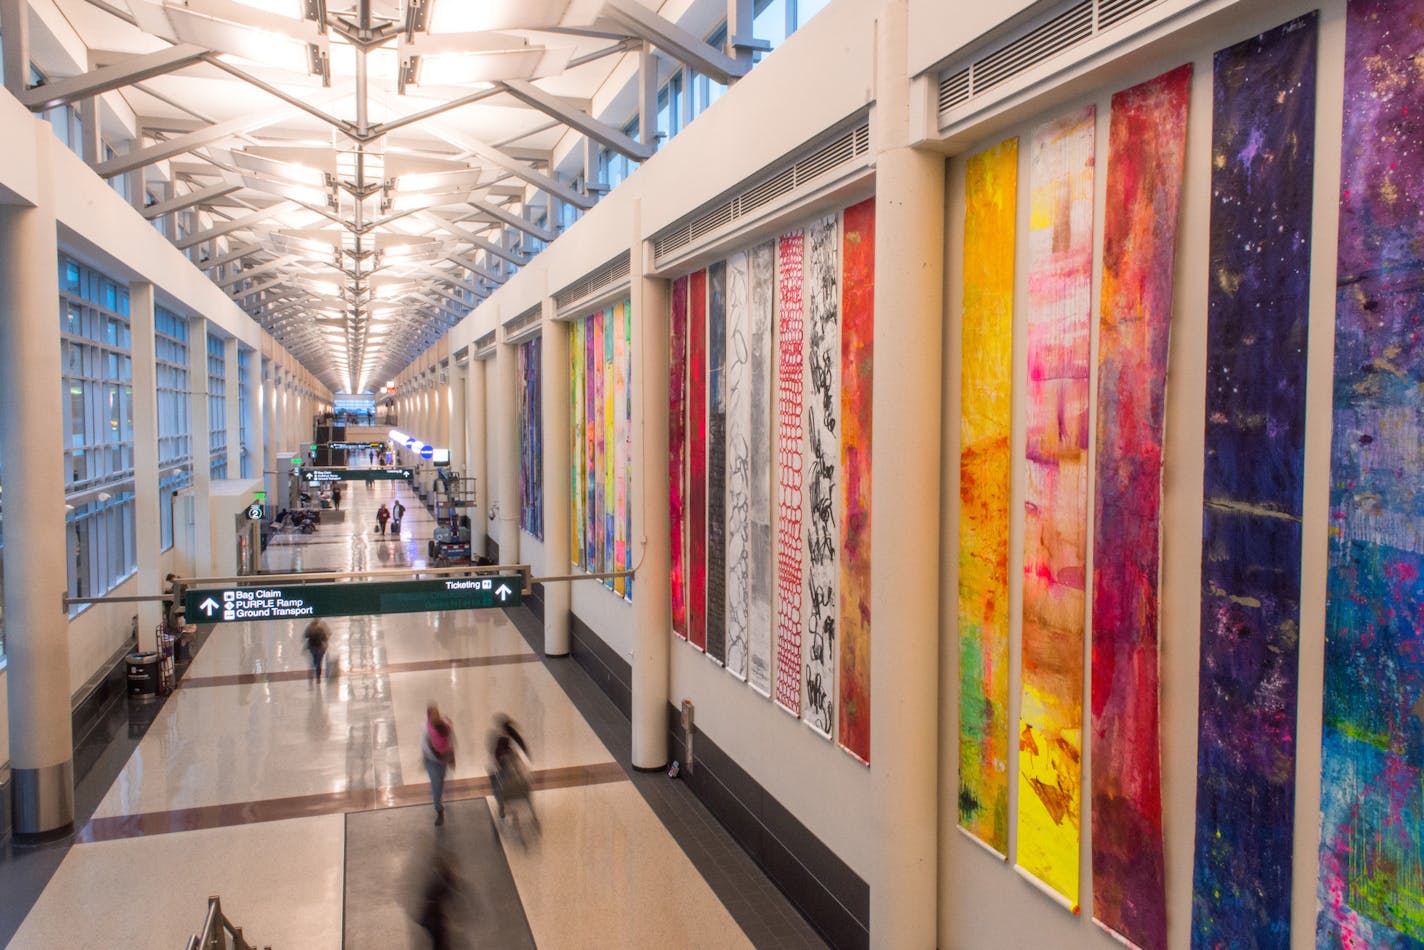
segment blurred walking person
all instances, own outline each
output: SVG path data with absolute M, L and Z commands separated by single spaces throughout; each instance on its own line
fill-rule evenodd
M 319 684 L 322 678 L 330 636 L 328 628 L 321 619 L 313 619 L 306 627 L 304 631 L 305 649 L 311 654 L 312 671 L 311 680 Z
M 423 733 L 421 746 L 422 756 L 431 784 L 432 796 L 436 817 L 434 824 L 439 826 L 444 824 L 443 789 L 447 770 L 455 766 L 455 746 L 453 728 L 449 720 L 442 716 L 437 705 L 433 702 L 428 705 L 426 727 Z

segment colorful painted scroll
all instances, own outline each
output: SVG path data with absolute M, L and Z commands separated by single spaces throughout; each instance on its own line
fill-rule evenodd
M 816 220 L 806 230 L 806 326 L 805 409 L 808 458 L 804 498 L 806 525 L 806 606 L 804 642 L 804 722 L 818 733 L 830 738 L 833 729 L 838 621 L 840 482 L 840 339 L 838 218 L 833 215 Z
M 1215 54 L 1208 318 L 1198 765 L 1192 930 L 1193 947 L 1289 947 L 1301 546 L 1301 526 L 1316 69 L 1316 17 L 1313 13 Z
M 689 405 L 688 475 L 690 488 L 687 521 L 689 545 L 688 582 L 689 643 L 705 651 L 707 639 L 706 607 L 707 603 L 707 336 L 707 278 L 706 271 L 697 271 L 690 276 L 689 315 Z
M 726 390 L 725 377 L 726 355 L 726 262 L 716 262 L 707 269 L 708 298 L 707 317 L 707 411 L 707 470 L 706 651 L 708 657 L 720 663 L 724 662 L 726 649 L 726 558 L 727 552 L 726 497 Z
M 801 714 L 802 631 L 805 576 L 803 518 L 805 445 L 803 379 L 805 336 L 803 285 L 804 233 L 799 230 L 781 235 L 777 242 L 777 353 L 777 497 L 776 506 L 777 568 L 775 703 L 794 715 Z
M 626 540 L 629 535 L 630 456 L 627 450 L 627 435 L 630 431 L 628 391 L 632 383 L 628 327 L 629 302 L 624 301 L 574 322 L 570 329 L 571 408 L 579 411 L 571 419 L 571 522 L 571 542 L 576 564 L 589 572 L 610 572 L 626 570 L 631 566 L 631 552 Z M 627 595 L 632 589 L 612 578 L 604 582 L 611 590 Z
M 517 395 L 517 407 L 520 471 L 520 528 L 539 539 L 543 539 L 542 482 L 542 466 L 541 337 L 535 337 L 518 346 L 517 372 L 520 383 Z
M 1336 323 L 1322 769 L 1322 834 L 1318 886 L 1317 947 L 1402 949 L 1424 947 L 1424 614 L 1424 496 L 1419 485 L 1424 462 L 1424 343 L 1420 333 L 1424 304 L 1424 78 L 1424 10 L 1419 3 L 1355 0 L 1347 6 L 1344 117 Z
M 1092 867 L 1094 919 L 1132 945 L 1153 950 L 1167 947 L 1161 790 L 1158 665 L 1160 522 L 1164 405 L 1179 201 L 1181 193 L 1192 68 L 1189 64 L 1112 96 L 1104 230 L 1099 348 L 1092 654 Z
M 631 511 L 629 503 L 629 484 L 632 468 L 631 445 L 631 388 L 628 381 L 631 368 L 631 328 L 632 324 L 630 303 L 615 306 L 614 368 L 615 398 L 612 413 L 615 431 L 614 450 L 611 455 L 614 466 L 614 498 L 616 517 L 613 533 L 614 545 L 613 562 L 625 569 L 632 566 L 630 541 L 631 533 Z M 616 593 L 626 596 L 631 593 L 630 578 L 615 578 L 612 586 Z
M 838 743 L 861 762 L 870 762 L 870 532 L 873 347 L 874 249 L 875 206 L 873 198 L 846 209 L 843 215 L 843 238 L 841 296 L 842 323 L 840 365 L 841 468 L 843 497 L 840 530 L 840 637 Z
M 584 351 L 585 320 L 577 319 L 570 322 L 569 330 L 570 378 L 570 558 L 575 567 L 585 567 L 586 553 L 583 546 L 583 526 L 586 520 L 587 500 L 584 468 L 582 464 L 584 449 L 585 388 L 586 384 L 582 355 Z
M 1082 706 L 1087 548 L 1087 460 L 1090 389 L 1095 109 L 1089 106 L 1035 130 L 1030 158 L 1029 309 L 1027 324 L 1027 421 L 1021 712 L 1019 734 L 1018 866 L 1064 896 L 1071 907 L 1078 906 L 1082 768 Z
M 771 695 L 773 555 L 771 474 L 773 434 L 771 425 L 773 356 L 772 347 L 774 264 L 774 243 L 768 242 L 753 249 L 750 256 L 749 305 L 749 434 L 750 482 L 749 591 L 748 680 L 752 687 L 763 695 Z
M 748 285 L 748 256 L 744 251 L 731 255 L 726 264 L 726 342 L 725 346 L 726 456 L 726 655 L 725 664 L 728 672 L 742 680 L 747 677 L 747 652 L 750 620 L 751 498 L 751 378 Z
M 685 526 L 685 516 L 687 500 L 687 465 L 688 341 L 688 278 L 684 276 L 674 281 L 672 289 L 672 310 L 670 320 L 669 439 L 669 496 L 671 609 L 673 630 L 681 639 L 686 639 L 688 628 L 687 599 L 687 560 Z
M 1008 844 L 1009 685 L 1008 680 L 1008 560 L 1013 288 L 1018 150 L 1017 139 L 1009 139 L 967 160 L 961 364 L 960 518 L 958 576 L 960 708 L 958 812 L 960 826 L 994 850 L 1006 855 Z

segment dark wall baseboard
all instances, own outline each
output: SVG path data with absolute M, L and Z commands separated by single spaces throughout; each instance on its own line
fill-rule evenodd
M 827 941 L 836 948 L 865 948 L 869 946 L 869 886 L 717 745 L 706 733 L 698 729 L 694 737 L 694 769 L 680 772 L 688 787 Z M 575 615 L 571 622 L 572 656 L 627 718 L 631 715 L 631 665 Z M 668 725 L 673 757 L 685 762 L 686 745 L 678 707 L 668 705 Z
M 133 646 L 129 644 L 115 654 L 101 670 L 86 683 L 81 695 L 73 702 L 71 726 L 75 748 L 79 749 L 90 732 L 104 720 L 106 710 L 115 702 L 127 694 L 127 669 L 126 658 Z M 76 763 L 76 780 L 79 776 L 80 763 Z

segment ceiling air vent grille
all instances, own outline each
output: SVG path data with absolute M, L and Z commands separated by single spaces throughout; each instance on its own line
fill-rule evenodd
M 593 296 L 600 292 L 627 280 L 631 272 L 631 256 L 626 252 L 555 294 L 556 307 L 561 313 L 570 306 Z
M 970 79 L 971 67 L 966 67 L 942 78 L 939 89 L 938 111 L 942 113 L 959 104 L 968 100 L 971 95 Z
M 695 243 L 704 237 L 791 193 L 839 167 L 870 152 L 869 122 L 863 122 L 820 146 L 799 160 L 755 180 L 727 200 L 701 210 L 698 214 L 675 225 L 654 240 L 654 259 L 662 259 Z
M 542 313 L 542 305 L 535 305 L 505 324 L 506 341 L 515 343 L 515 338 L 526 335 L 533 335 L 525 333 L 532 327 L 538 329 Z
M 475 356 L 478 359 L 485 359 L 495 355 L 497 336 L 495 331 L 491 330 L 477 339 L 474 344 Z
M 946 115 L 999 85 L 1119 25 L 1140 11 L 1157 4 L 1163 0 L 1077 0 L 1027 30 L 980 54 L 970 63 L 956 63 L 942 73 L 939 83 L 938 107 L 942 126 Z
M 1152 5 L 1157 0 L 1100 0 L 1098 7 L 1097 25 L 1099 30 L 1105 29 L 1129 17 L 1145 7 Z

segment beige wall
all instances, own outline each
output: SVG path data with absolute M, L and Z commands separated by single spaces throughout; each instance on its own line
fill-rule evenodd
M 1035 126 L 1088 101 L 1096 103 L 1098 119 L 1096 230 L 1101 247 L 1109 99 L 1113 93 L 1190 60 L 1194 67 L 1168 375 L 1162 538 L 1161 691 L 1164 819 L 1170 947 L 1189 947 L 1195 819 L 1206 340 L 1213 52 L 1311 9 L 1321 8 L 1314 230 L 1306 458 L 1304 556 L 1294 866 L 1293 947 L 1313 947 L 1317 868 L 1327 492 L 1328 487 L 1337 187 L 1339 178 L 1344 4 L 1279 4 L 1202 36 L 1190 47 L 1127 70 L 1108 68 L 1093 92 L 1036 113 L 1025 107 L 1017 120 L 974 145 L 974 152 L 1015 134 L 1020 137 L 1019 245 L 1017 261 L 1012 512 L 1022 512 L 1024 493 L 1024 338 L 1022 318 L 1026 305 L 1027 138 Z M 941 621 L 940 862 L 939 943 L 946 948 L 1041 946 L 1106 949 L 1122 946 L 1092 923 L 1090 832 L 1085 830 L 1080 868 L 1083 890 L 1081 915 L 1074 917 L 957 829 L 958 650 L 953 593 L 957 588 L 957 521 L 949 522 L 942 536 L 942 588 L 947 593 Z M 958 498 L 959 330 L 963 284 L 964 159 L 959 156 L 948 163 L 946 295 L 947 312 L 943 489 L 946 499 Z M 1017 684 L 1023 544 L 1021 515 L 1016 515 L 1010 541 L 1011 683 Z M 1092 298 L 1096 328 L 1101 260 L 1097 260 Z M 1016 764 L 1010 757 L 1011 815 L 1017 793 Z M 1084 794 L 1083 828 L 1091 829 L 1091 800 Z M 1018 720 L 1019 696 L 1010 697 L 1010 723 Z M 1085 742 L 1083 771 L 1090 775 L 1092 746 Z M 1011 821 L 1010 856 L 1016 846 Z

